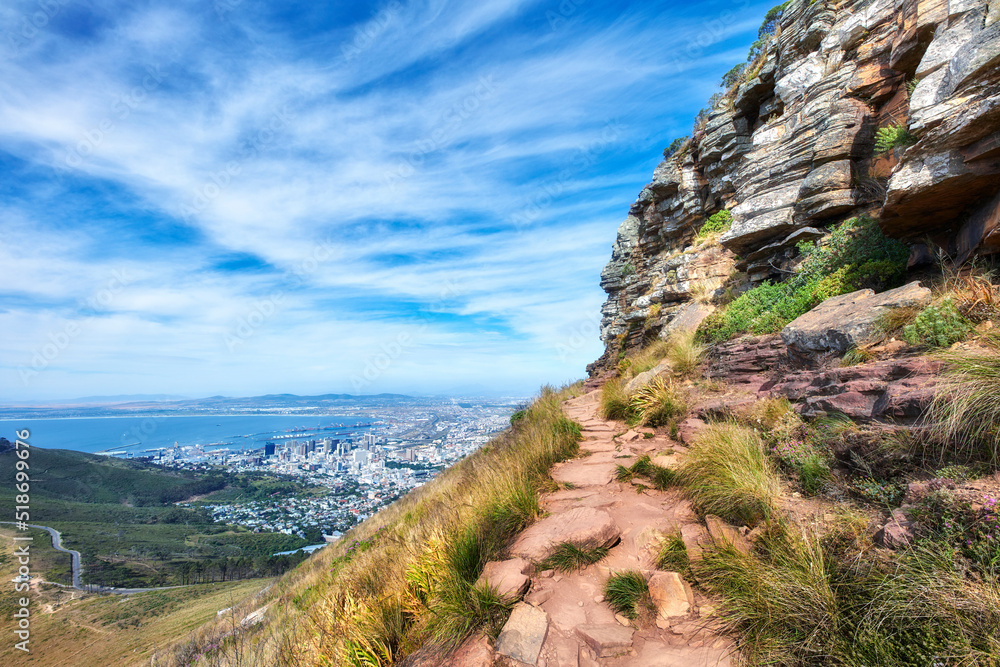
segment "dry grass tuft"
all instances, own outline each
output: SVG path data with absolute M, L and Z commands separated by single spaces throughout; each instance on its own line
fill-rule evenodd
M 689 332 L 678 332 L 672 335 L 667 342 L 666 357 L 670 364 L 672 372 L 680 377 L 687 378 L 694 376 L 701 364 L 707 348 L 696 341 L 694 331 Z
M 654 427 L 667 425 L 682 415 L 686 410 L 683 399 L 674 383 L 659 377 L 641 388 L 629 398 L 629 411 L 626 415 L 630 421 Z
M 988 348 L 979 350 L 949 350 L 938 354 L 948 365 L 926 417 L 931 436 L 943 445 L 941 453 L 942 460 L 952 454 L 971 459 L 987 460 L 995 468 L 1000 462 L 1000 339 L 994 337 L 986 340 Z

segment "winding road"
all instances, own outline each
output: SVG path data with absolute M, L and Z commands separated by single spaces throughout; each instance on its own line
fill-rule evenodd
M 61 536 L 60 532 L 50 527 L 32 524 L 27 524 L 28 527 L 47 531 L 50 535 L 53 549 L 60 552 L 67 553 L 71 556 L 72 578 L 72 587 L 79 590 L 86 590 L 81 585 L 80 581 L 82 568 L 81 565 L 81 554 L 77 551 L 63 548 L 61 544 Z M 13 525 L 22 525 L 12 522 L 0 521 L 0 524 Z
M 184 585 L 148 588 L 118 588 L 95 585 L 82 585 L 80 580 L 82 569 L 80 552 L 62 547 L 60 532 L 53 528 L 34 524 L 27 524 L 28 527 L 47 531 L 51 537 L 53 550 L 69 554 L 71 558 L 72 576 L 72 588 L 83 591 L 122 594 L 130 594 L 158 590 L 165 590 L 185 587 Z M 13 525 L 21 525 L 13 522 L 0 521 L 0 524 Z

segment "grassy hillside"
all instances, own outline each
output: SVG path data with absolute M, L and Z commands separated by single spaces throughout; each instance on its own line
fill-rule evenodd
M 62 532 L 64 546 L 82 552 L 83 582 L 122 587 L 147 587 L 275 575 L 298 563 L 302 557 L 272 557 L 274 553 L 304 547 L 310 542 L 293 535 L 250 532 L 242 528 L 215 524 L 208 509 L 175 507 L 172 503 L 202 494 L 218 494 L 219 499 L 278 494 L 285 496 L 309 491 L 299 483 L 260 474 L 231 478 L 219 472 L 180 472 L 144 463 L 69 451 L 37 448 L 31 450 L 31 523 L 50 526 Z M 8 478 L 13 475 L 14 451 L 0 451 L 0 467 Z M 0 486 L 0 502 L 14 506 L 13 478 Z
M 271 580 L 259 580 L 221 583 L 125 596 L 84 596 L 79 592 L 44 585 L 32 592 L 31 653 L 25 654 L 13 648 L 13 642 L 4 642 L 0 647 L 0 664 L 31 665 L 41 667 L 69 665 L 148 665 L 155 648 L 218 617 L 218 612 L 232 606 L 235 601 L 248 599 L 268 586 Z M 58 578 L 57 573 L 60 568 L 68 569 L 68 558 L 46 547 L 44 540 L 36 539 L 32 546 L 32 565 L 48 579 Z M 12 557 L 12 531 L 0 529 L 0 578 L 7 582 L 15 576 L 17 564 Z M 15 592 L 5 585 L 0 591 L 0 611 L 6 619 L 13 612 Z
M 142 462 L 130 461 L 66 450 L 38 448 L 32 448 L 30 460 L 32 476 L 32 495 L 53 499 L 89 503 L 125 503 L 137 506 L 152 506 L 175 502 L 221 489 L 227 484 L 223 474 L 181 472 Z M 16 454 L 12 451 L 0 452 L 0 469 L 12 470 Z

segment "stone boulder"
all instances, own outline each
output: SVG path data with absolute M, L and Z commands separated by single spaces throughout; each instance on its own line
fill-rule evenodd
M 781 338 L 786 345 L 799 353 L 830 352 L 841 354 L 862 343 L 872 334 L 876 321 L 891 308 L 926 305 L 931 299 L 931 291 L 915 281 L 899 288 L 876 294 L 870 288 L 828 299 L 787 325 L 781 332 Z
M 706 515 L 705 521 L 708 532 L 714 543 L 718 545 L 727 544 L 732 546 L 742 553 L 749 555 L 751 550 L 750 544 L 739 530 L 723 521 L 720 517 L 713 515 Z
M 529 665 L 535 665 L 548 632 L 548 616 L 544 610 L 524 603 L 519 603 L 514 608 L 507 622 L 504 626 L 497 640 L 496 652 L 500 654 Z
M 654 368 L 637 375 L 625 385 L 624 390 L 630 394 L 640 389 L 651 382 L 657 377 L 670 372 L 671 368 L 669 362 L 665 360 L 662 361 Z
M 558 514 L 551 515 L 535 523 L 520 534 L 511 549 L 512 555 L 538 562 L 550 556 L 559 544 L 568 542 L 585 549 L 611 546 L 617 542 L 620 536 L 620 531 L 609 513 L 603 510 L 586 507 L 580 507 Z
M 530 582 L 525 573 L 530 566 L 529 562 L 522 558 L 516 558 L 504 561 L 491 561 L 486 564 L 477 584 L 489 586 L 495 588 L 500 595 L 506 598 L 515 600 L 520 599 L 527 590 Z
M 678 429 L 678 436 L 681 442 L 687 445 L 694 443 L 699 433 L 709 425 L 704 420 L 693 417 L 689 417 L 680 423 Z
M 898 508 L 893 511 L 890 519 L 883 527 L 880 532 L 878 537 L 885 546 L 896 550 L 904 548 L 912 545 L 915 538 L 913 524 L 909 519 L 902 508 Z
M 656 572 L 650 578 L 648 583 L 651 598 L 656 605 L 660 617 L 665 619 L 673 617 L 685 616 L 689 613 L 694 605 L 694 596 L 690 587 L 677 572 Z

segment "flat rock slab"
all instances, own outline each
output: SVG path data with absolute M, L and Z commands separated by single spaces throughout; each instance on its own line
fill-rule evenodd
M 628 661 L 629 667 L 730 667 L 732 663 L 726 650 L 708 647 L 694 648 L 686 646 L 670 646 L 662 642 L 646 641 L 636 657 Z
M 522 532 L 515 542 L 511 550 L 512 555 L 537 562 L 543 560 L 553 553 L 556 547 L 563 542 L 570 542 L 579 547 L 588 549 L 611 546 L 620 537 L 620 532 L 610 514 L 604 510 L 586 507 L 581 507 L 547 517 L 537 522 Z
M 686 616 L 691 610 L 694 604 L 694 596 L 690 587 L 677 572 L 656 572 L 649 578 L 649 589 L 652 600 L 656 604 L 659 616 L 664 619 L 673 617 Z
M 569 461 L 553 469 L 551 475 L 556 482 L 573 484 L 575 486 L 593 486 L 606 485 L 612 481 L 615 469 L 615 464 L 610 462 L 585 463 L 586 459 Z
M 506 598 L 516 600 L 521 598 L 526 591 L 530 582 L 525 573 L 530 566 L 529 562 L 522 558 L 516 558 L 504 561 L 492 561 L 487 563 L 476 585 L 484 584 L 495 588 L 500 595 Z
M 520 602 L 514 608 L 507 622 L 504 626 L 497 640 L 497 652 L 503 655 L 530 665 L 535 665 L 548 631 L 548 617 L 544 610 Z
M 581 625 L 576 628 L 577 635 L 600 657 L 604 658 L 617 656 L 628 652 L 632 645 L 633 628 L 620 625 L 616 624 L 588 625 Z

